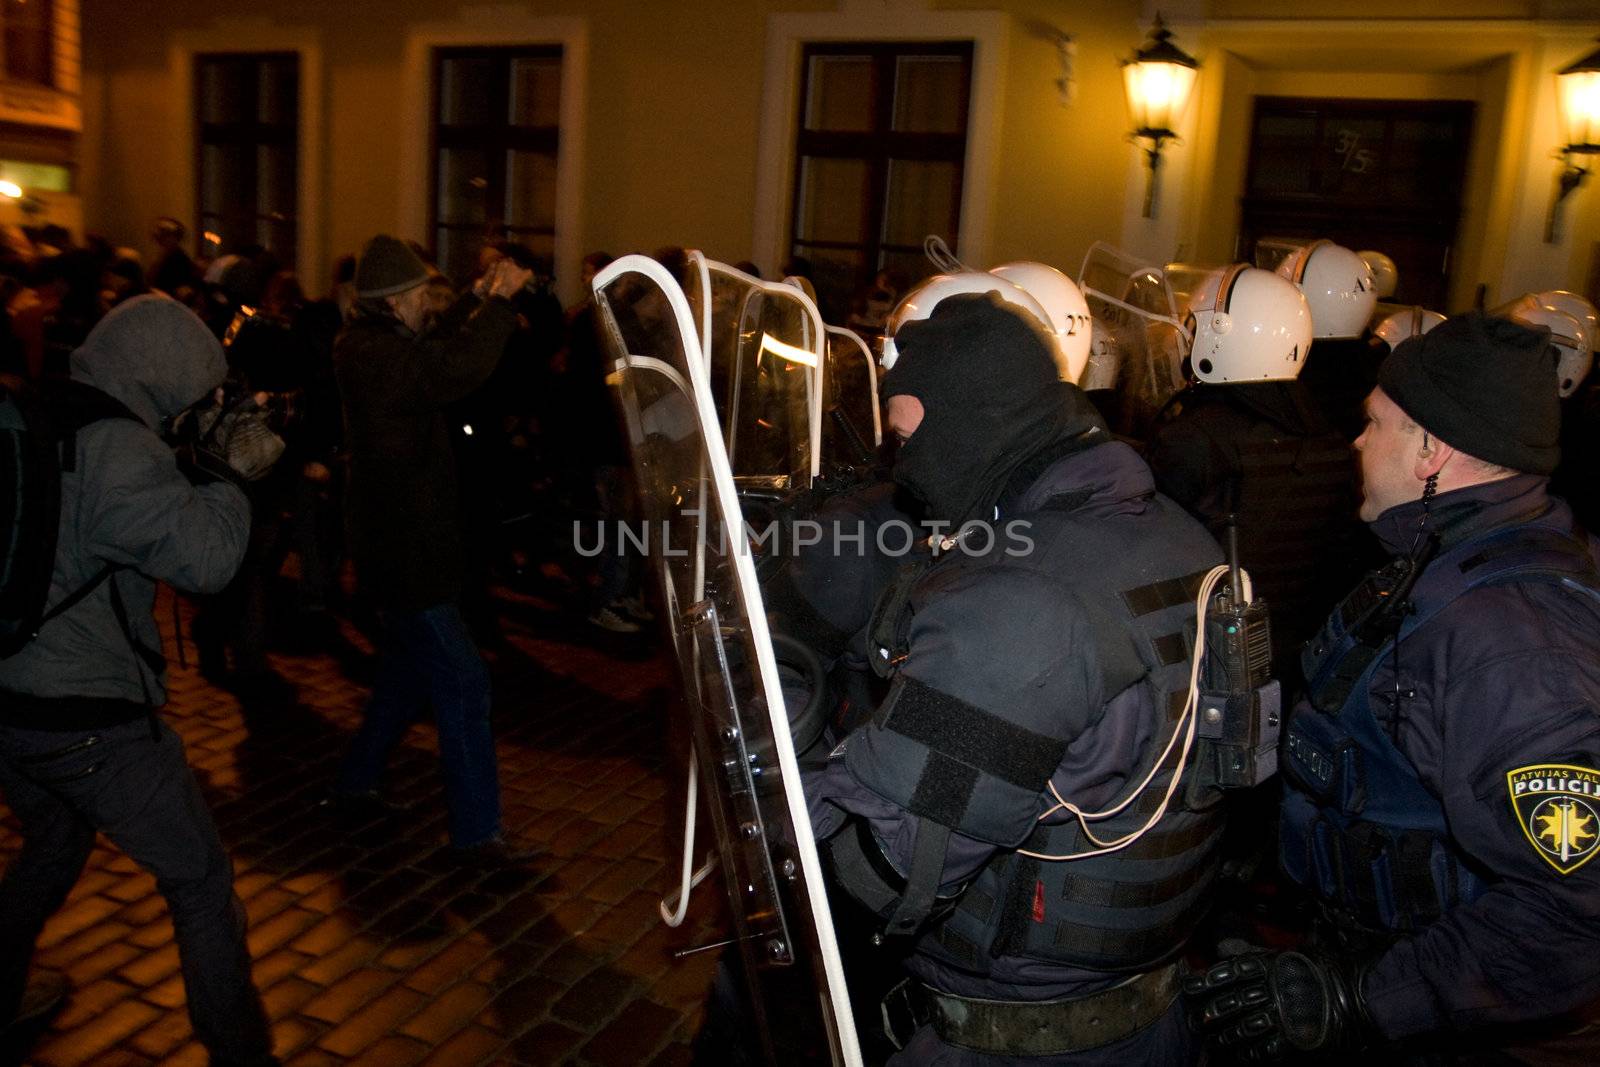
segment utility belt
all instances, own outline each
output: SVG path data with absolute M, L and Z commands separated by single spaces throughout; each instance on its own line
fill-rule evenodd
M 61 732 L 102 729 L 149 717 L 154 722 L 156 710 L 152 705 L 136 701 L 105 697 L 79 696 L 44 697 L 0 689 L 0 724 L 21 729 Z
M 941 1040 L 962 1049 L 993 1055 L 1032 1056 L 1063 1055 L 1098 1048 L 1130 1037 L 1165 1016 L 1181 989 L 1177 963 L 1130 978 L 1110 988 L 1081 997 L 1042 1001 L 1007 1001 L 965 997 L 937 990 L 913 979 L 902 980 L 883 1000 L 881 1007 L 886 1034 L 897 1048 L 903 1048 L 917 1029 L 930 1023 Z

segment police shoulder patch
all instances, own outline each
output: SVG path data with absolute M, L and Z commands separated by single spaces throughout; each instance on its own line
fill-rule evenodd
M 1507 772 L 1506 779 L 1513 811 L 1523 832 L 1538 855 L 1561 875 L 1570 874 L 1593 858 L 1600 849 L 1600 770 L 1580 764 L 1530 764 Z

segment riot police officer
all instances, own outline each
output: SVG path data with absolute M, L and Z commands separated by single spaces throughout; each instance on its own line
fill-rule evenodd
M 1400 344 L 1383 364 L 1357 447 L 1363 480 L 1362 515 L 1395 558 L 1342 602 L 1303 657 L 1308 690 L 1286 724 L 1281 852 L 1285 873 L 1319 900 L 1322 918 L 1304 951 L 1237 956 L 1186 982 L 1200 1027 L 1244 1061 L 1265 1061 L 1309 1052 L 1345 1058 L 1364 1046 L 1426 1046 L 1431 1062 L 1597 1062 L 1600 1032 L 1582 1025 L 1600 1006 L 1600 864 L 1589 864 L 1600 847 L 1600 584 L 1590 550 L 1566 503 L 1547 495 L 1547 479 L 1559 456 L 1555 368 L 1545 331 L 1470 312 Z
M 813 819 L 839 887 L 873 913 L 883 941 L 907 944 L 909 978 L 883 1003 L 902 1065 L 1190 1063 L 1194 1050 L 1177 1001 L 1175 957 L 1208 899 L 1221 825 L 1215 808 L 1191 807 L 1184 798 L 1189 775 L 1172 744 L 1189 685 L 1188 638 L 1197 586 L 1221 557 L 1214 540 L 1176 505 L 1156 494 L 1149 470 L 1128 445 L 1114 441 L 1081 389 L 1059 378 L 1049 334 L 1012 300 L 986 292 L 947 296 L 925 316 L 897 326 L 894 365 L 884 380 L 889 426 L 902 441 L 892 473 L 944 527 L 929 563 L 905 567 L 878 604 L 871 630 L 873 660 L 891 683 L 872 720 L 849 736 L 805 783 Z
M 1358 433 L 1362 420 L 1362 400 L 1372 387 L 1381 347 L 1364 336 L 1378 300 L 1371 268 L 1356 252 L 1323 238 L 1301 247 L 1278 265 L 1277 273 L 1294 283 L 1307 298 L 1313 322 L 1313 343 L 1300 379 L 1328 422 L 1349 439 Z
M 1299 646 L 1315 632 L 1328 605 L 1336 601 L 1363 568 L 1344 569 L 1358 548 L 1354 514 L 1355 470 L 1348 443 L 1323 419 L 1298 381 L 1312 338 L 1312 320 L 1306 299 L 1289 280 L 1264 270 L 1238 264 L 1212 273 L 1190 298 L 1187 322 L 1194 336 L 1186 365 L 1192 384 L 1167 405 L 1166 418 L 1153 435 L 1146 455 L 1159 490 L 1181 504 L 1221 539 L 1230 520 L 1237 522 L 1241 558 L 1271 609 L 1275 675 L 1287 684 L 1299 672 L 1294 660 Z

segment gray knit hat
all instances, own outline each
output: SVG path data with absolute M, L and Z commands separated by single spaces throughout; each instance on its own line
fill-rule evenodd
M 392 236 L 381 234 L 372 238 L 363 249 L 359 259 L 354 280 L 358 297 L 364 299 L 383 298 L 401 293 L 423 284 L 430 277 L 427 266 L 406 243 Z

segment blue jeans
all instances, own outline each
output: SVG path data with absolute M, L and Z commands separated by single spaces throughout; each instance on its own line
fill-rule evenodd
M 84 867 L 99 831 L 153 876 L 171 912 L 193 1030 L 216 1064 L 274 1064 L 267 1022 L 253 981 L 245 938 L 246 915 L 234 891 L 232 867 L 176 734 L 162 722 L 153 740 L 149 721 L 142 719 L 113 727 L 80 731 L 39 731 L 0 726 L 0 791 L 21 824 L 24 846 L 0 880 L 0 1020 L 9 1020 L 17 1008 L 36 940 L 46 920 L 60 908 Z
M 344 759 L 337 789 L 352 795 L 377 789 L 389 755 L 427 702 L 431 704 L 438 732 L 440 755 L 450 813 L 450 841 L 455 847 L 469 847 L 497 836 L 500 826 L 500 804 L 496 762 L 490 726 L 490 678 L 457 605 L 451 602 L 413 613 L 382 612 L 381 660 L 362 725 Z
M 638 508 L 633 502 L 629 480 L 630 472 L 619 466 L 605 465 L 595 470 L 595 485 L 601 522 L 611 530 L 605 549 L 597 561 L 596 572 L 598 582 L 591 591 L 587 614 L 595 614 L 626 593 L 632 583 L 632 560 L 624 550 L 620 524 L 632 519 Z

